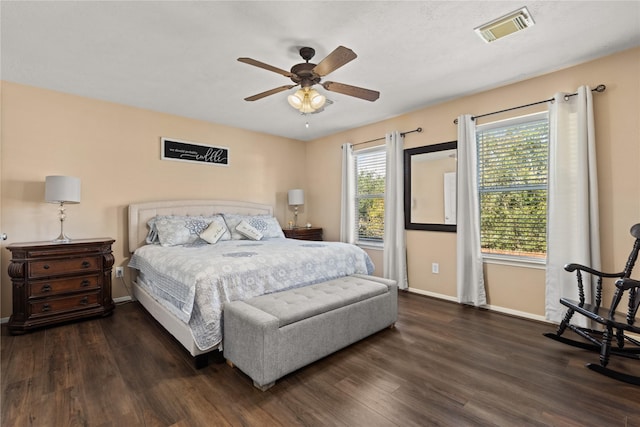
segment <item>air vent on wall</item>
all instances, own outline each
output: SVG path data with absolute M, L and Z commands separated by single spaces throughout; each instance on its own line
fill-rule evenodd
M 520 9 L 475 28 L 474 30 L 485 42 L 489 43 L 513 33 L 524 29 L 534 25 L 534 21 L 526 7 Z

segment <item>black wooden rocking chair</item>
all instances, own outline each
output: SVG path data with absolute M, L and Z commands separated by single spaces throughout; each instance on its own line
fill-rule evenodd
M 618 380 L 632 384 L 640 385 L 640 377 L 615 371 L 607 368 L 610 355 L 617 355 L 640 360 L 640 342 L 624 331 L 640 334 L 640 325 L 635 323 L 640 303 L 640 281 L 629 278 L 640 251 L 640 224 L 635 224 L 631 229 L 630 233 L 636 239 L 623 272 L 617 273 L 604 273 L 579 264 L 569 264 L 564 267 L 569 272 L 576 272 L 579 295 L 579 302 L 562 297 L 559 302 L 569 308 L 556 333 L 548 333 L 544 335 L 557 341 L 581 348 L 600 352 L 600 364 L 588 363 L 587 367 L 592 370 Z M 609 308 L 601 306 L 603 278 L 619 278 L 615 283 L 616 288 Z M 594 303 L 586 303 L 583 286 L 582 271 L 597 277 Z M 577 326 L 569 323 L 574 313 L 581 314 L 601 325 L 603 330 L 596 330 Z M 577 341 L 562 336 L 566 329 L 570 329 L 589 342 Z M 615 312 L 624 294 L 628 295 L 628 307 L 625 313 Z M 611 345 L 615 335 L 616 346 Z

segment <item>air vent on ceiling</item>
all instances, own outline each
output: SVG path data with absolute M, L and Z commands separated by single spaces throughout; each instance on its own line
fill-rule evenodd
M 520 9 L 475 28 L 474 30 L 485 42 L 489 43 L 513 33 L 524 29 L 534 25 L 534 21 L 526 7 Z

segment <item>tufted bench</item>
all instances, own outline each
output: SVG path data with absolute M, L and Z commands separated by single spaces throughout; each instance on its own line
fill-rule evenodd
M 230 365 L 236 366 L 253 379 L 254 385 L 264 391 L 275 384 L 276 379 L 330 354 L 388 326 L 393 326 L 397 318 L 397 287 L 395 281 L 371 276 L 353 275 L 304 287 L 292 289 L 245 300 L 226 303 L 224 307 L 224 355 Z

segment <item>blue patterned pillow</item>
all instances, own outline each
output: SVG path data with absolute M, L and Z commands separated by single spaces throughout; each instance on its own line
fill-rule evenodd
M 171 246 L 192 244 L 198 240 L 200 233 L 207 229 L 212 222 L 215 222 L 226 228 L 226 224 L 224 220 L 220 215 L 214 216 L 157 216 L 149 221 L 150 231 L 147 240 L 151 239 L 153 243 L 157 235 L 157 241 L 163 246 Z M 230 240 L 231 236 L 227 229 L 219 240 Z
M 262 234 L 264 239 L 279 238 L 283 238 L 285 237 L 281 227 L 276 218 L 270 215 L 249 215 L 223 214 L 227 226 L 231 232 L 231 239 L 236 240 L 247 239 L 247 237 L 238 232 L 236 228 L 243 220 Z

